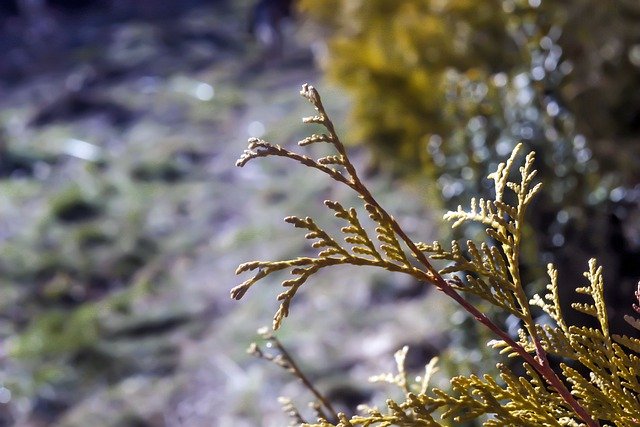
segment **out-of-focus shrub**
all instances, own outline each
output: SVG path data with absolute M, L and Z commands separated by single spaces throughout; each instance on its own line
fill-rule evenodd
M 637 165 L 640 159 L 640 68 L 640 4 L 628 0 L 605 4 L 594 0 L 569 0 L 558 2 L 535 0 L 420 0 L 384 1 L 333 0 L 329 2 L 299 1 L 299 9 L 326 32 L 327 51 L 322 61 L 329 78 L 347 89 L 353 101 L 351 139 L 371 144 L 381 161 L 400 170 L 423 174 L 437 181 L 444 205 L 450 209 L 475 194 L 491 195 L 486 176 L 519 140 L 539 153 L 538 169 L 546 187 L 545 194 L 533 208 L 532 223 L 539 237 L 528 241 L 533 252 L 536 243 L 549 260 L 583 262 L 588 252 L 598 254 L 608 266 L 611 280 L 620 284 L 620 294 L 629 295 L 640 271 L 635 271 L 627 260 L 640 253 L 628 220 L 636 211 Z M 567 268 L 577 277 L 580 268 Z M 438 206 L 437 197 L 430 197 L 429 202 Z M 622 314 L 614 313 L 615 324 Z

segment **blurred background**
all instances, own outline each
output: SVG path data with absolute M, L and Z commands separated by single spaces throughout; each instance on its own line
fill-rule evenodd
M 288 421 L 276 402 L 279 395 L 291 396 L 306 417 L 309 395 L 285 373 L 246 354 L 245 349 L 277 309 L 278 278 L 257 285 L 240 303 L 229 300 L 229 290 L 243 279 L 233 276 L 236 265 L 247 260 L 288 258 L 309 250 L 301 234 L 281 221 L 285 215 L 312 215 L 328 230 L 340 230 L 321 202 L 328 198 L 358 205 L 353 194 L 318 175 L 280 159 L 257 161 L 240 170 L 233 165 L 251 136 L 290 146 L 313 130 L 300 122 L 312 109 L 297 93 L 302 82 L 314 84 L 373 192 L 416 241 L 477 237 L 480 230 L 470 228 L 453 234 L 440 220 L 442 213 L 475 196 L 492 197 L 486 177 L 519 141 L 537 152 L 543 193 L 532 208 L 523 255 L 523 270 L 532 293 L 545 287 L 545 263 L 558 262 L 564 302 L 571 298 L 589 257 L 596 256 L 605 267 L 606 289 L 614 332 L 627 332 L 621 317 L 629 313 L 640 270 L 640 5 L 636 0 L 599 1 L 595 0 L 324 0 L 164 0 L 0 0 L 0 426 L 284 426 Z M 324 273 L 305 285 L 278 335 L 313 381 L 341 409 L 352 413 L 361 402 L 381 405 L 397 391 L 366 383 L 369 376 L 393 369 L 393 353 L 405 344 L 411 345 L 407 366 L 419 372 L 432 355 L 442 355 L 440 385 L 446 388 L 446 378 L 459 373 L 491 372 L 496 358 L 483 348 L 488 335 L 439 295 L 408 279 L 372 270 L 343 268 Z M 519 325 L 494 313 L 514 333 Z

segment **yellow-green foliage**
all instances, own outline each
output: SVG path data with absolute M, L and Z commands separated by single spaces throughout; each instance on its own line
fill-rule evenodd
M 536 1 L 522 0 L 298 0 L 299 9 L 309 21 L 319 23 L 328 44 L 323 64 L 327 77 L 348 91 L 352 102 L 351 139 L 369 144 L 384 162 L 404 171 L 421 171 L 429 178 L 439 178 L 448 171 L 457 179 L 456 191 L 447 190 L 446 177 L 440 183 L 445 199 L 451 199 L 454 205 L 483 189 L 474 185 L 513 147 L 509 141 L 520 140 L 539 151 L 539 168 L 547 189 L 545 196 L 575 207 L 602 201 L 598 195 L 626 182 L 636 185 L 636 166 L 640 153 L 636 142 L 638 135 L 637 122 L 640 100 L 636 93 L 640 78 L 637 28 L 640 4 L 637 0 L 618 0 L 612 3 L 595 0 Z
M 449 136 L 455 126 L 477 115 L 490 115 L 499 103 L 496 98 L 500 89 L 490 77 L 523 61 L 521 52 L 508 32 L 511 15 L 503 10 L 502 0 L 477 1 L 467 0 L 434 1 L 422 0 L 389 1 L 385 0 L 358 1 L 336 0 L 330 2 L 303 0 L 298 3 L 301 11 L 333 29 L 328 41 L 329 53 L 325 69 L 329 77 L 343 86 L 353 95 L 353 119 L 351 129 L 356 140 L 365 140 L 386 153 L 391 153 L 403 163 L 421 164 L 429 171 L 434 165 L 427 149 L 430 135 Z
M 358 193 L 364 210 L 375 224 L 374 231 L 367 230 L 358 219 L 359 209 L 345 207 L 334 201 L 324 202 L 332 214 L 345 223 L 341 236 L 332 236 L 319 227 L 312 218 L 287 217 L 286 221 L 307 231 L 306 237 L 319 252 L 315 257 L 301 257 L 283 261 L 254 261 L 240 265 L 236 273 L 257 272 L 231 291 L 232 297 L 239 299 L 259 280 L 276 271 L 290 270 L 292 278 L 281 283 L 285 289 L 278 297 L 282 304 L 274 318 L 273 328 L 277 329 L 289 312 L 291 301 L 309 278 L 323 268 L 343 264 L 374 266 L 411 276 L 429 286 L 434 286 L 457 302 L 479 322 L 491 330 L 497 338 L 489 343 L 496 351 L 521 360 L 526 375 L 520 376 L 504 365 L 498 363 L 499 377 L 471 375 L 452 377 L 450 391 L 429 387 L 429 379 L 435 368 L 435 360 L 428 362 L 425 373 L 417 385 L 410 382 L 404 369 L 405 348 L 396 354 L 398 373 L 378 376 L 373 379 L 397 384 L 405 393 L 404 401 L 388 400 L 386 410 L 371 408 L 351 418 L 336 412 L 299 370 L 291 357 L 271 334 L 263 331 L 266 337 L 275 343 L 281 354 L 272 360 L 303 380 L 318 400 L 316 407 L 319 419 L 308 426 L 425 426 L 454 425 L 477 418 L 486 426 L 640 426 L 640 339 L 610 334 L 604 299 L 602 270 L 593 259 L 589 263 L 584 285 L 577 288 L 590 301 L 572 304 L 574 309 L 592 316 L 597 321 L 598 327 L 573 326 L 566 323 L 560 305 L 556 267 L 548 265 L 549 284 L 545 295 L 527 295 L 519 270 L 525 211 L 541 187 L 535 183 L 534 153 L 527 154 L 516 178 L 512 176 L 520 147 L 489 176 L 494 182 L 495 196 L 492 200 L 472 200 L 469 209 L 460 208 L 444 216 L 455 227 L 470 222 L 479 223 L 486 228 L 487 243 L 453 242 L 449 248 L 438 242 L 427 244 L 414 242 L 362 183 L 321 103 L 320 97 L 313 87 L 305 85 L 300 93 L 316 107 L 317 114 L 303 121 L 323 125 L 327 133 L 313 135 L 301 141 L 300 146 L 327 142 L 337 151 L 335 155 L 315 159 L 255 138 L 237 163 L 240 167 L 256 157 L 281 156 L 318 170 Z M 467 292 L 520 319 L 522 327 L 515 339 L 463 297 Z M 298 424 L 305 422 L 288 399 L 282 403 Z M 540 326 L 535 320 L 544 311 L 553 322 Z M 562 361 L 554 371 L 548 359 L 549 354 Z M 627 322 L 640 330 L 640 321 L 629 316 Z M 254 345 L 252 352 L 267 359 L 259 348 Z M 438 270 L 433 266 L 442 260 L 447 262 Z M 635 295 L 640 301 L 640 288 Z

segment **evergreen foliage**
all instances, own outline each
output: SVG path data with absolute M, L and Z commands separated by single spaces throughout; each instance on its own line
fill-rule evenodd
M 253 276 L 232 290 L 230 296 L 239 300 L 258 281 L 277 271 L 289 270 L 292 277 L 281 283 L 285 290 L 277 297 L 281 304 L 274 317 L 273 330 L 278 329 L 290 310 L 291 301 L 309 278 L 323 268 L 338 265 L 372 266 L 408 275 L 439 290 L 454 300 L 476 320 L 491 330 L 497 338 L 487 343 L 497 351 L 521 360 L 525 375 L 519 375 L 506 365 L 498 363 L 499 377 L 470 375 L 452 377 L 450 390 L 429 387 L 429 380 L 436 367 L 435 359 L 429 362 L 421 379 L 414 385 L 404 369 L 405 348 L 395 354 L 399 372 L 377 376 L 372 379 L 396 384 L 406 393 L 403 401 L 387 400 L 387 410 L 372 408 L 352 417 L 337 413 L 297 367 L 291 356 L 269 331 L 261 331 L 265 338 L 275 344 L 278 356 L 267 355 L 255 344 L 250 349 L 255 355 L 272 361 L 302 380 L 316 398 L 317 423 L 307 423 L 289 400 L 281 401 L 295 423 L 311 426 L 425 426 L 454 425 L 477 418 L 487 426 L 637 426 L 640 422 L 640 338 L 611 334 L 605 302 L 602 269 L 594 260 L 589 261 L 585 284 L 575 290 L 588 298 L 588 302 L 574 303 L 572 308 L 597 320 L 597 327 L 575 326 L 567 322 L 560 304 L 558 274 L 554 265 L 548 265 L 548 293 L 529 295 L 520 271 L 522 238 L 526 210 L 542 186 L 535 182 L 534 153 L 528 153 L 519 169 L 519 178 L 511 177 L 521 146 L 516 147 L 506 162 L 501 163 L 489 177 L 494 182 L 495 198 L 472 200 L 468 210 L 460 207 L 444 216 L 455 227 L 468 223 L 478 223 L 486 228 L 487 242 L 453 242 L 449 248 L 438 242 L 430 244 L 415 242 L 405 233 L 400 225 L 377 201 L 360 179 L 323 106 L 319 95 L 313 87 L 304 84 L 301 94 L 313 104 L 318 114 L 302 120 L 322 125 L 327 133 L 313 135 L 299 142 L 301 146 L 317 143 L 329 143 L 337 154 L 315 159 L 259 139 L 251 139 L 249 147 L 237 162 L 239 167 L 258 157 L 281 156 L 321 171 L 355 191 L 362 201 L 364 210 L 375 224 L 373 233 L 366 229 L 358 219 L 359 209 L 345 207 L 332 200 L 324 204 L 338 218 L 346 223 L 338 237 L 326 233 L 312 218 L 286 217 L 287 222 L 306 231 L 306 237 L 319 252 L 315 257 L 300 257 L 282 261 L 254 261 L 240 265 L 236 273 L 255 272 Z M 471 294 L 518 318 L 522 325 L 517 337 L 512 337 L 498 324 L 465 298 L 463 294 Z M 535 321 L 542 310 L 551 319 L 546 325 Z M 639 330 L 640 320 L 627 315 L 628 324 Z M 634 310 L 640 315 L 640 286 Z M 557 368 L 549 361 L 550 356 L 561 360 Z M 433 264 L 444 261 L 443 268 L 437 269 Z

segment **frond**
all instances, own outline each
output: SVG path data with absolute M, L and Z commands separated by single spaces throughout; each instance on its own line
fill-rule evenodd
M 345 209 L 340 203 L 328 200 L 324 202 L 326 206 L 335 211 L 335 216 L 349 222 L 348 226 L 341 228 L 341 230 L 345 235 L 344 239 L 346 243 L 352 244 L 352 251 L 359 254 L 372 257 L 375 260 L 381 261 L 382 257 L 358 219 L 357 211 L 353 208 Z
M 541 308 L 556 322 L 563 332 L 567 333 L 567 326 L 562 316 L 562 312 L 559 299 L 558 276 L 557 270 L 553 264 L 547 264 L 547 271 L 551 281 L 546 287 L 549 292 L 542 298 L 536 293 L 530 301 L 530 304 Z
M 571 341 L 567 331 L 560 327 L 553 327 L 549 325 L 537 325 L 537 334 L 545 351 L 555 356 L 567 359 L 576 360 L 576 354 L 571 345 Z
M 347 222 L 347 225 L 341 228 L 342 238 L 335 238 L 320 227 L 309 217 L 302 218 L 291 216 L 285 218 L 286 222 L 307 231 L 305 238 L 311 241 L 311 246 L 319 251 L 316 257 L 302 257 L 281 261 L 254 261 L 243 264 L 236 269 L 236 275 L 249 271 L 258 271 L 252 277 L 232 289 L 231 296 L 235 299 L 241 299 L 254 284 L 273 273 L 288 269 L 293 277 L 283 281 L 282 286 L 286 289 L 277 296 L 280 306 L 274 317 L 273 328 L 278 330 L 282 321 L 289 314 L 291 303 L 301 286 L 322 268 L 345 264 L 364 266 L 372 266 L 416 276 L 418 270 L 412 266 L 402 246 L 392 223 L 393 218 L 381 209 L 369 194 L 369 202 L 365 197 L 364 208 L 375 223 L 376 242 L 372 240 L 358 218 L 357 210 L 353 207 L 345 208 L 337 201 L 325 201 L 325 205 L 333 212 L 334 216 Z M 243 166 L 255 158 L 271 156 L 285 157 L 324 173 L 333 179 L 352 188 L 362 196 L 368 194 L 346 154 L 344 147 L 335 133 L 332 122 L 327 115 L 317 92 L 312 86 L 304 85 L 300 93 L 312 103 L 318 114 L 302 119 L 306 123 L 315 123 L 324 126 L 328 132 L 320 134 L 314 134 L 299 141 L 298 146 L 305 146 L 317 143 L 328 143 L 334 147 L 337 154 L 314 159 L 260 139 L 250 138 L 248 147 L 237 162 L 237 166 Z
M 483 243 L 479 249 L 473 242 L 467 242 L 463 251 L 457 243 L 453 243 L 450 251 L 444 250 L 438 243 L 430 246 L 421 244 L 421 250 L 431 254 L 431 258 L 451 261 L 450 265 L 440 271 L 441 275 L 461 271 L 466 281 L 456 281 L 454 285 L 456 289 L 476 295 L 523 320 L 529 333 L 535 337 L 536 332 L 528 298 L 524 291 L 519 269 L 520 246 L 525 212 L 533 197 L 540 190 L 540 184 L 532 185 L 537 172 L 533 169 L 534 153 L 527 154 L 523 167 L 519 167 L 520 183 L 510 182 L 509 177 L 521 146 L 518 144 L 507 161 L 499 165 L 496 171 L 488 176 L 494 181 L 496 195 L 494 200 L 472 199 L 468 211 L 459 206 L 456 211 L 449 212 L 443 217 L 452 223 L 452 228 L 471 222 L 479 223 L 486 226 L 486 235 L 497 242 L 500 246 L 493 246 Z M 509 189 L 516 195 L 516 204 L 506 202 L 505 193 Z
M 486 344 L 490 347 L 494 349 L 499 350 L 500 354 L 506 354 L 509 358 L 518 357 L 518 353 L 516 351 L 513 346 L 503 340 L 491 340 Z M 518 337 L 517 344 L 524 349 L 529 353 L 534 354 L 536 349 L 534 344 L 531 340 L 527 333 L 522 329 L 518 329 Z
M 468 212 L 463 209 L 462 206 L 458 206 L 456 211 L 445 214 L 444 218 L 453 222 L 451 228 L 455 228 L 467 222 L 477 222 L 489 227 L 497 231 L 505 231 L 511 234 L 515 234 L 515 230 L 513 221 L 508 221 L 501 213 L 506 212 L 517 215 L 517 212 L 514 207 L 501 202 L 497 203 L 503 208 L 498 208 L 494 201 L 481 199 L 472 198 L 470 204 L 470 208 Z M 505 240 L 509 237 L 506 233 L 500 237 Z
M 592 316 L 598 320 L 601 326 L 604 336 L 609 336 L 608 316 L 604 299 L 604 282 L 602 274 L 602 267 L 598 267 L 594 258 L 589 261 L 589 270 L 583 274 L 589 280 L 589 285 L 576 288 L 576 292 L 582 294 L 590 296 L 593 300 L 593 304 L 589 303 L 573 303 L 572 307 L 579 311 Z
M 470 421 L 484 415 L 490 415 L 489 419 L 484 422 L 484 426 L 506 426 L 510 425 L 525 426 L 553 426 L 570 425 L 576 422 L 572 411 L 565 406 L 565 402 L 555 393 L 547 389 L 537 374 L 529 366 L 525 365 L 529 378 L 519 377 L 515 375 L 503 366 L 499 365 L 501 372 L 500 376 L 505 385 L 500 385 L 491 376 L 478 377 L 473 375 L 469 377 L 457 377 L 452 380 L 452 384 L 455 395 L 449 395 L 439 390 L 434 390 L 448 408 L 444 413 L 443 417 L 450 417 L 456 422 Z M 560 419 L 566 420 L 561 424 Z
M 388 258 L 397 262 L 406 267 L 410 267 L 410 263 L 406 255 L 399 242 L 395 232 L 390 224 L 378 208 L 369 203 L 365 203 L 364 206 L 368 213 L 370 218 L 377 224 L 376 231 L 378 241 L 381 243 L 380 248 L 384 251 Z
M 613 338 L 617 343 L 622 345 L 631 350 L 637 354 L 640 354 L 640 339 L 633 337 L 622 336 L 614 334 Z
M 428 246 L 423 244 L 420 249 L 431 254 L 431 259 L 451 261 L 449 265 L 438 272 L 443 275 L 454 273 L 463 273 L 465 281 L 460 280 L 459 276 L 454 276 L 450 283 L 456 289 L 476 295 L 495 306 L 499 307 L 520 318 L 523 314 L 517 302 L 516 291 L 507 262 L 499 248 L 484 243 L 478 248 L 474 242 L 467 240 L 466 251 L 462 249 L 459 243 L 454 241 L 451 245 L 451 250 L 446 250 L 437 242 Z

